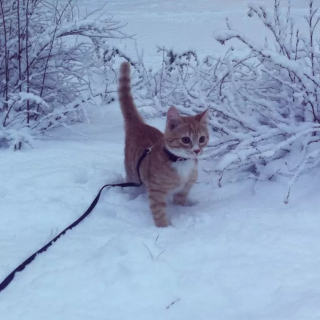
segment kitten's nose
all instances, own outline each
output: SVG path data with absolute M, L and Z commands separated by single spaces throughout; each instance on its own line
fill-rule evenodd
M 200 153 L 200 149 L 192 150 L 195 152 L 193 153 L 199 154 Z

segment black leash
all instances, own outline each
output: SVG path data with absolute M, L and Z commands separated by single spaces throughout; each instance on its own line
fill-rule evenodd
M 28 258 L 23 262 L 4 279 L 0 284 L 0 292 L 4 290 L 11 282 L 13 280 L 16 273 L 21 271 L 35 259 L 37 255 L 47 250 L 53 244 L 63 235 L 69 230 L 73 229 L 76 226 L 88 216 L 92 211 L 95 207 L 99 200 L 101 194 L 104 188 L 109 187 L 140 187 L 143 183 L 141 179 L 140 172 L 140 166 L 145 157 L 152 151 L 152 147 L 145 149 L 137 163 L 136 169 L 139 181 L 139 183 L 129 182 L 125 183 L 113 184 L 108 184 L 103 186 L 100 190 L 95 198 L 89 207 L 83 215 L 79 217 L 79 218 L 66 228 L 58 235 L 48 243 Z

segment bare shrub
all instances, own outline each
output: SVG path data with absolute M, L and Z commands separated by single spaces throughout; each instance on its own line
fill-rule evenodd
M 107 40 L 126 37 L 121 30 L 122 25 L 112 19 L 99 19 L 89 16 L 78 18 L 73 0 L 69 0 L 65 5 L 58 2 L 54 5 L 42 0 L 1 0 L 0 9 L 0 135 L 1 146 L 13 144 L 18 149 L 27 139 L 28 133 L 33 134 L 45 131 L 63 123 L 77 121 L 85 116 L 85 109 L 86 105 L 94 102 L 94 96 L 101 94 L 92 91 L 91 79 L 97 74 L 102 73 L 102 59 L 99 59 L 99 52 L 111 50 Z M 24 133 L 25 138 L 17 142 L 12 136 L 14 130 L 19 130 L 17 137 Z

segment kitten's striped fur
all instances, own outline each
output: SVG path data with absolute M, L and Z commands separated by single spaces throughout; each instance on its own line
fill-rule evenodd
M 169 224 L 166 213 L 166 205 L 168 193 L 174 192 L 174 203 L 184 205 L 190 190 L 197 178 L 197 156 L 202 153 L 204 147 L 207 145 L 209 136 L 206 121 L 206 111 L 193 117 L 181 117 L 175 107 L 170 108 L 167 115 L 167 124 L 164 134 L 154 127 L 147 125 L 139 114 L 136 108 L 131 94 L 130 79 L 130 64 L 126 62 L 121 65 L 118 91 L 120 104 L 125 123 L 125 166 L 127 177 L 127 181 L 132 181 L 137 182 L 136 165 L 145 148 L 153 146 L 152 152 L 143 160 L 140 169 L 142 181 L 146 185 L 148 192 L 151 210 L 156 227 L 165 227 Z M 166 147 L 170 152 L 179 157 L 189 158 L 189 160 L 181 162 L 172 162 L 163 150 Z M 186 136 L 191 142 L 186 143 Z

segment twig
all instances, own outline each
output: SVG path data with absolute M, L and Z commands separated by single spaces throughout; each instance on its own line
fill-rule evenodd
M 166 307 L 166 309 L 168 309 L 176 303 L 180 301 L 181 299 L 182 298 L 178 298 L 175 300 Z

